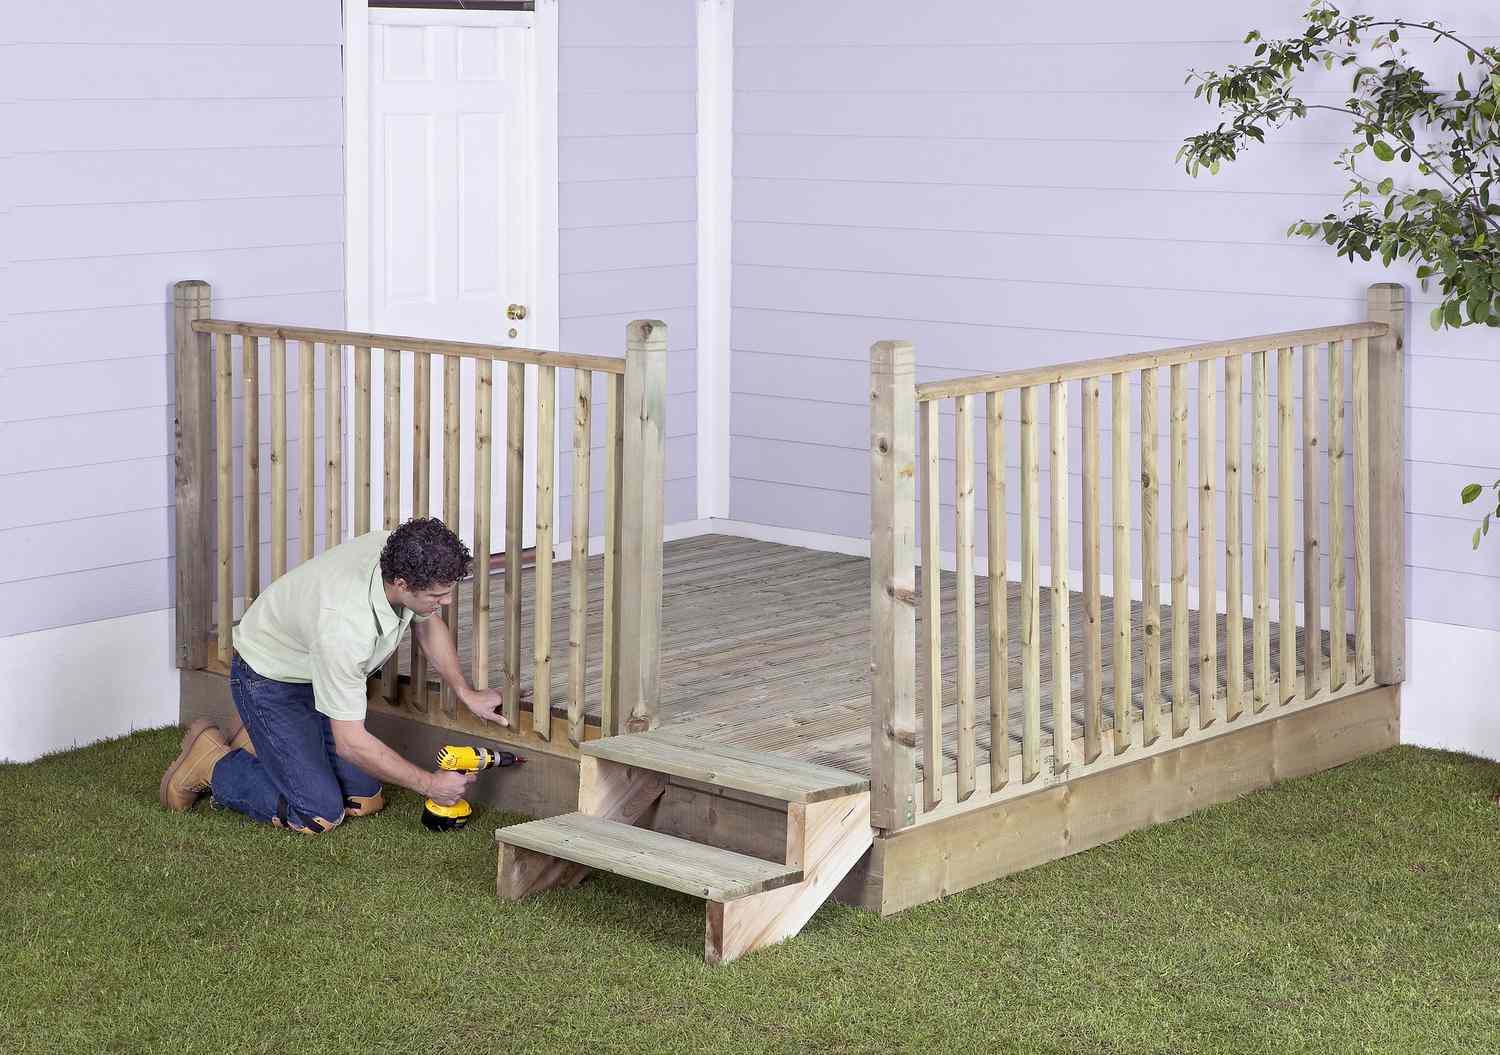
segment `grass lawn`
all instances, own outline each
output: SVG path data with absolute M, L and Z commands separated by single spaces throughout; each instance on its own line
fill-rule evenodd
M 1482 1052 L 1500 1049 L 1500 813 L 1491 805 L 1500 766 L 1456 755 L 1402 747 L 888 919 L 827 905 L 797 940 L 719 969 L 702 964 L 702 903 L 610 876 L 514 905 L 495 900 L 493 827 L 518 818 L 481 813 L 461 835 L 433 836 L 419 827 L 417 797 L 398 792 L 385 813 L 313 839 L 257 826 L 226 810 L 167 815 L 156 802 L 158 776 L 177 750 L 178 732 L 161 729 L 0 770 L 0 1050 L 16 1055 L 44 1052 L 717 1052 Z

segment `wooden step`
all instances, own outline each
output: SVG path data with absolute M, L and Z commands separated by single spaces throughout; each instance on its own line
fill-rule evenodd
M 631 825 L 578 813 L 573 813 L 496 830 L 497 843 L 568 861 L 714 901 L 728 901 L 802 882 L 802 869 L 696 843 Z
M 610 762 L 793 803 L 813 803 L 866 791 L 870 788 L 868 778 L 836 768 L 806 763 L 780 756 L 704 741 L 659 730 L 646 733 L 616 736 L 584 743 L 579 749 L 582 754 Z

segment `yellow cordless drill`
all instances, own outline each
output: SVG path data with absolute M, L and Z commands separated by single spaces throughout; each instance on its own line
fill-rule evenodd
M 468 773 L 523 763 L 525 759 L 511 752 L 466 746 L 447 745 L 441 748 L 437 756 L 437 764 L 440 769 Z M 441 805 L 428 798 L 425 803 L 421 819 L 424 826 L 431 831 L 451 831 L 463 829 L 473 811 L 469 803 L 461 798 L 452 805 Z

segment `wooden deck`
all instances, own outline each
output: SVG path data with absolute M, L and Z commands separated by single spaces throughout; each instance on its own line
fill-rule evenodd
M 867 559 L 724 536 L 702 536 L 665 545 L 661 661 L 661 725 L 686 735 L 869 775 L 869 563 Z M 945 754 L 949 773 L 956 767 L 956 628 L 952 574 L 944 574 Z M 988 763 L 991 741 L 987 720 L 989 691 L 987 590 L 980 585 L 976 620 L 978 763 Z M 597 723 L 602 624 L 602 558 L 591 559 L 586 711 Z M 1020 754 L 1021 696 L 1019 586 L 1011 582 L 1008 595 L 1011 634 L 1009 754 Z M 555 612 L 552 698 L 555 713 L 566 714 L 568 655 L 567 609 L 560 604 Z M 1072 593 L 1073 736 L 1082 736 L 1083 594 Z M 1050 743 L 1050 596 L 1044 589 L 1041 596 L 1043 736 Z M 524 574 L 522 683 L 532 683 L 532 573 Z M 1143 673 L 1140 605 L 1134 605 L 1133 703 L 1139 715 Z M 1162 603 L 1162 683 L 1164 695 L 1172 685 L 1170 604 Z M 470 593 L 466 585 L 460 594 L 460 652 L 467 670 L 471 653 Z M 490 656 L 502 656 L 505 629 L 501 604 L 493 605 Z M 1106 661 L 1103 705 L 1106 727 L 1112 723 L 1112 690 Z M 925 666 L 918 656 L 918 714 L 927 695 Z M 1281 634 L 1271 625 L 1271 668 L 1276 670 Z M 1247 679 L 1252 652 L 1251 623 L 1243 625 Z M 1105 598 L 1102 614 L 1107 656 L 1112 603 Z M 566 591 L 567 564 L 554 569 L 554 587 Z M 492 597 L 503 597 L 503 574 L 494 575 Z M 1189 656 L 1196 657 L 1196 618 L 1193 614 Z M 1197 690 L 1197 663 L 1191 663 L 1190 685 Z M 403 650 L 402 673 L 406 673 L 410 650 Z M 1226 622 L 1219 616 L 1219 636 L 1224 640 Z M 918 642 L 924 640 L 918 605 Z M 1300 633 L 1297 669 L 1302 670 Z M 1221 688 L 1227 673 L 1220 664 Z

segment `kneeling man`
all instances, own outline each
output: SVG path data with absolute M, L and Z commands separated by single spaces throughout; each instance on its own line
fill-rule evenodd
M 185 811 L 208 790 L 216 804 L 233 808 L 258 821 L 312 834 L 329 831 L 347 816 L 369 815 L 383 808 L 382 782 L 397 783 L 444 805 L 458 801 L 475 776 L 451 771 L 426 771 L 407 761 L 365 729 L 366 683 L 396 650 L 409 624 L 433 671 L 476 716 L 504 726 L 498 690 L 474 690 L 463 676 L 453 638 L 444 620 L 429 617 L 452 599 L 456 583 L 468 574 L 473 561 L 465 544 L 439 520 L 419 517 L 393 530 L 368 533 L 332 548 L 281 577 L 257 597 L 234 630 L 230 690 L 242 723 L 227 736 L 205 718 L 190 724 L 180 753 L 161 779 L 160 800 L 168 810 Z

